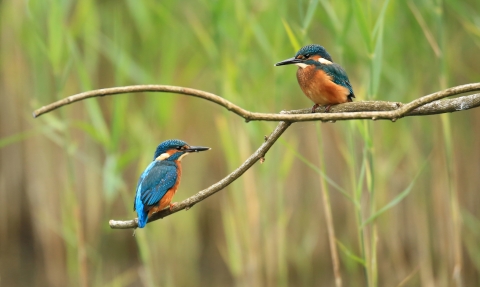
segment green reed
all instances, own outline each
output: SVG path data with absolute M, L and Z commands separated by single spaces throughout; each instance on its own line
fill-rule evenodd
M 477 55 L 480 44 L 477 1 L 331 1 L 190 1 L 180 4 L 176 1 L 59 1 L 1 2 L 0 7 L 2 86 L 2 105 L 15 111 L 17 122 L 0 121 L 1 182 L 2 238 L 9 242 L 0 246 L 3 255 L 9 250 L 32 250 L 1 261 L 1 282 L 61 286 L 336 286 L 446 286 L 479 283 L 478 240 L 478 159 L 477 110 L 448 115 L 399 119 L 396 123 L 364 121 L 293 124 L 266 156 L 264 164 L 257 164 L 229 187 L 185 212 L 155 222 L 131 236 L 132 231 L 109 230 L 108 219 L 134 218 L 132 204 L 137 178 L 150 161 L 156 144 L 167 138 L 181 138 L 190 143 L 213 147 L 209 153 L 188 156 L 183 162 L 185 176 L 174 200 L 179 201 L 216 182 L 238 166 L 260 145 L 276 123 L 246 122 L 212 103 L 178 95 L 148 93 L 92 99 L 63 108 L 34 120 L 29 117 L 32 109 L 72 94 L 92 89 L 135 84 L 163 84 L 185 86 L 213 92 L 251 111 L 272 112 L 309 107 L 311 103 L 297 86 L 294 67 L 272 67 L 275 62 L 292 56 L 299 47 L 311 43 L 322 44 L 346 70 L 359 100 L 385 100 L 405 102 L 452 85 L 478 81 L 479 71 L 472 61 Z M 24 267 L 24 277 L 16 278 L 18 266 Z M 21 160 L 11 160 L 8 154 L 21 154 Z M 21 171 L 21 180 L 9 171 Z M 33 247 L 24 239 L 32 237 Z

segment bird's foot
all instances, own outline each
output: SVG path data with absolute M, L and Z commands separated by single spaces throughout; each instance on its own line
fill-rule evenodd
M 325 114 L 326 113 L 329 112 L 332 105 L 326 105 L 324 109 Z M 315 110 L 319 107 L 321 106 L 319 104 L 315 104 L 312 108 L 312 113 L 315 113 Z
M 174 203 L 170 203 L 169 206 L 170 211 L 172 211 L 172 207 L 173 208 L 179 203 L 175 202 Z

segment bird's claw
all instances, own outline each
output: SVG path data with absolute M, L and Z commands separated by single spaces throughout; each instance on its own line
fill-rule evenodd
M 175 203 L 170 203 L 169 206 L 170 211 L 172 211 L 172 207 L 173 209 L 177 204 L 177 202 L 173 202 Z
M 324 111 L 325 113 L 329 112 L 332 105 L 327 105 L 326 107 L 325 105 Z M 312 113 L 315 113 L 315 110 L 319 107 L 321 106 L 319 104 L 315 104 L 312 108 Z

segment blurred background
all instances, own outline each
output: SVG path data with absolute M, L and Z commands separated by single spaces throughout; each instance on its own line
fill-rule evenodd
M 191 144 L 213 147 L 210 152 L 192 155 L 183 161 L 183 182 L 174 200 L 180 201 L 222 179 L 256 150 L 277 123 L 245 121 L 211 102 L 181 95 L 150 93 L 118 95 L 75 103 L 33 120 L 32 110 L 65 97 L 92 89 L 139 84 L 163 84 L 190 87 L 215 93 L 250 111 L 270 113 L 313 106 L 297 86 L 295 67 L 273 67 L 276 62 L 293 56 L 301 46 L 318 42 L 347 70 L 358 101 L 375 99 L 406 102 L 447 87 L 480 81 L 480 4 L 479 0 L 367 1 L 302 0 L 298 1 L 91 1 L 0 1 L 0 286 L 342 286 L 386 286 L 480 286 L 480 109 L 443 115 L 404 118 L 394 123 L 385 121 L 314 122 L 293 124 L 267 154 L 265 163 L 254 166 L 230 186 L 192 208 L 148 225 L 132 238 L 132 230 L 111 230 L 108 220 L 135 218 L 132 208 L 137 178 L 151 160 L 156 146 L 165 139 L 180 138 Z

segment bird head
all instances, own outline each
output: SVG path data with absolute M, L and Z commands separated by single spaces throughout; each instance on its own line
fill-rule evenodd
M 171 161 L 180 160 L 186 155 L 190 153 L 203 151 L 210 150 L 210 147 L 192 146 L 188 145 L 187 143 L 181 140 L 175 139 L 170 139 L 172 140 L 167 140 L 159 144 L 155 152 L 153 160 L 169 160 Z
M 275 66 L 294 64 L 302 68 L 304 68 L 310 65 L 314 65 L 318 63 L 327 64 L 332 64 L 333 60 L 324 47 L 316 44 L 311 44 L 313 45 L 308 45 L 303 47 L 296 53 L 295 57 L 290 58 L 282 61 L 275 64 Z

